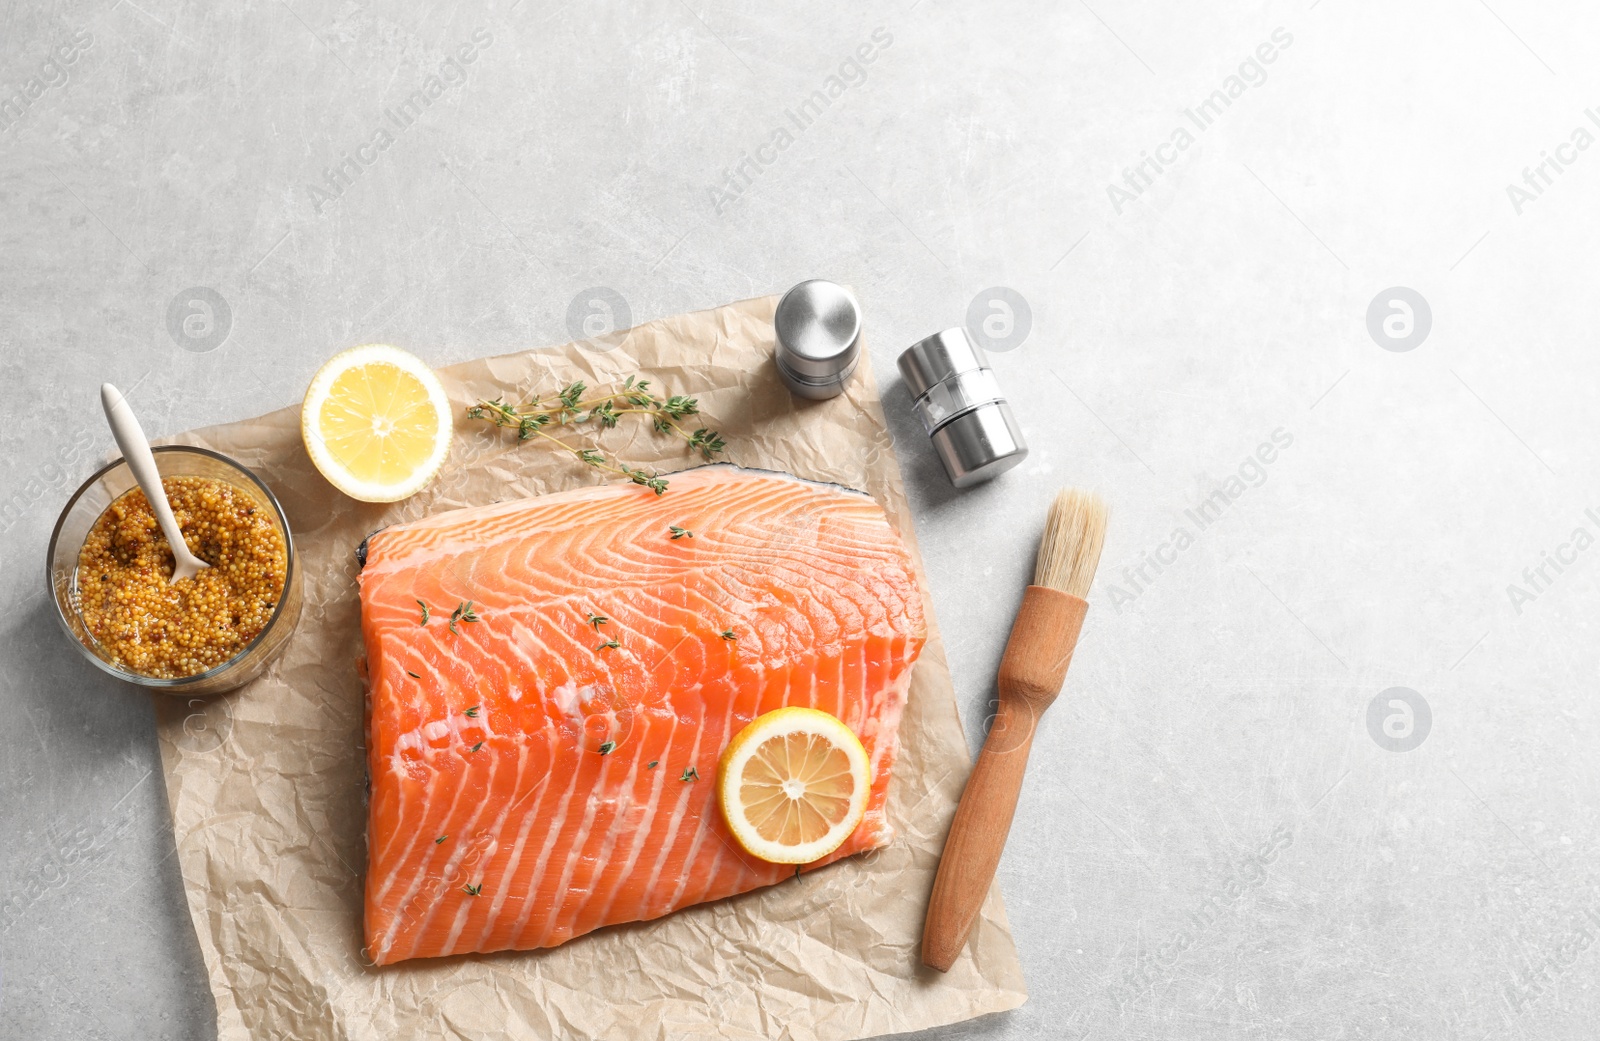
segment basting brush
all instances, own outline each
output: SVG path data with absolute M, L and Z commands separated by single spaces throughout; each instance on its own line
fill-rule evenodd
M 998 672 L 998 710 L 956 811 L 939 865 L 925 922 L 921 960 L 935 970 L 948 971 L 964 948 L 997 869 L 1015 811 L 1038 718 L 1060 693 L 1088 606 L 1085 600 L 1098 564 L 1104 537 L 1108 507 L 1095 493 L 1067 487 L 1053 501 L 1037 558 L 1033 583 L 1026 588 Z

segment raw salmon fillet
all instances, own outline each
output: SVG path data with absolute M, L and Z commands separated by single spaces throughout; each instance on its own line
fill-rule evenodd
M 880 507 L 867 495 L 762 471 L 710 465 L 672 475 L 664 496 L 637 485 L 614 485 L 449 512 L 386 529 L 369 538 L 360 585 L 368 681 L 370 804 L 364 938 L 373 962 L 553 946 L 606 925 L 649 919 L 788 879 L 796 870 L 743 854 L 722 821 L 714 788 L 719 755 L 739 729 L 759 714 L 792 704 L 819 708 L 838 716 L 861 738 L 873 762 L 873 791 L 865 821 L 828 861 L 885 845 L 893 834 L 884 809 L 911 670 L 926 638 L 921 600 L 908 553 Z

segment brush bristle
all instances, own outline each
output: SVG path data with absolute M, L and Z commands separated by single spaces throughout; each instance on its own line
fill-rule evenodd
M 1104 539 L 1108 507 L 1096 493 L 1077 488 L 1065 488 L 1059 492 L 1052 505 L 1036 562 L 1034 584 L 1054 588 L 1080 598 L 1086 598 L 1099 562 Z

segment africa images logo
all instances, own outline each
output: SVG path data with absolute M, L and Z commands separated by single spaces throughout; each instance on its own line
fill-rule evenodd
M 1109 183 L 1105 190 L 1115 212 L 1120 216 L 1126 204 L 1135 200 L 1154 185 L 1158 177 L 1196 143 L 1198 136 L 1213 127 L 1226 111 L 1251 88 L 1260 86 L 1268 80 L 1266 65 L 1276 62 L 1281 53 L 1293 44 L 1294 36 L 1280 25 L 1238 65 L 1237 70 L 1224 78 L 1221 86 L 1192 108 L 1183 110 L 1187 123 L 1180 123 L 1169 132 L 1168 139 L 1141 153 L 1140 161 L 1123 171 L 1123 184 Z
M 1420 746 L 1431 731 L 1432 719 L 1431 708 L 1425 698 L 1415 690 L 1402 687 L 1391 687 L 1380 692 L 1371 699 L 1367 707 L 1366 724 L 1370 736 L 1379 747 L 1391 752 L 1409 752 Z
M 1510 605 L 1517 615 L 1522 615 L 1525 604 L 1531 603 L 1550 590 L 1562 574 L 1570 567 L 1578 563 L 1580 555 L 1596 542 L 1595 531 L 1600 531 L 1600 513 L 1593 507 L 1584 510 L 1583 523 L 1575 526 L 1566 540 L 1546 550 L 1541 550 L 1539 561 L 1524 568 L 1520 576 L 1521 582 L 1508 583 L 1506 591 Z
M 894 43 L 894 37 L 885 28 L 873 29 L 868 42 L 863 43 L 822 81 L 822 85 L 792 107 L 784 110 L 785 120 L 773 128 L 762 143 L 743 153 L 739 162 L 732 167 L 724 169 L 721 183 L 708 189 L 714 211 L 720 217 L 752 185 L 765 168 L 774 164 L 786 150 L 798 140 L 797 136 L 815 124 L 826 110 L 849 90 L 867 82 L 867 67 Z
M 1177 562 L 1181 554 L 1196 543 L 1200 535 L 1215 524 L 1253 488 L 1258 488 L 1269 480 L 1271 466 L 1295 441 L 1293 433 L 1279 426 L 1222 481 L 1205 481 L 1206 494 L 1192 506 L 1183 511 L 1184 517 L 1194 525 L 1178 524 L 1166 539 L 1141 554 L 1137 563 L 1121 568 L 1120 584 L 1108 575 L 1102 585 L 1114 610 L 1120 614 L 1123 606 L 1132 604 L 1149 589 L 1162 573 Z
M 0 132 L 8 132 L 21 123 L 28 111 L 50 91 L 64 87 L 70 80 L 69 68 L 93 45 L 94 37 L 86 30 L 79 30 L 65 42 L 56 45 L 35 73 L 16 87 L 0 89 Z
M 1589 128 L 1580 124 L 1570 132 L 1569 139 L 1548 150 L 1541 150 L 1541 161 L 1523 169 L 1521 183 L 1507 183 L 1506 193 L 1516 215 L 1520 217 L 1528 205 L 1542 197 L 1546 190 L 1554 185 L 1555 179 L 1578 161 L 1582 153 L 1587 151 L 1596 141 L 1596 136 Z M 1595 108 L 1587 108 L 1582 115 L 1596 128 L 1600 128 L 1600 112 Z
M 467 69 L 494 41 L 492 33 L 481 27 L 472 32 L 470 40 L 462 43 L 440 65 L 437 73 L 427 76 L 418 87 L 397 105 L 384 108 L 384 120 L 351 151 L 342 151 L 340 160 L 323 172 L 323 185 L 306 184 L 306 192 L 314 212 L 320 216 L 329 205 L 342 197 L 345 192 L 397 142 L 397 135 L 408 131 L 434 103 L 467 81 Z

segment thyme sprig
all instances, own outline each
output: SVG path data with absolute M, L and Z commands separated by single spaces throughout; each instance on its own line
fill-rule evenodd
M 597 449 L 580 447 L 549 432 L 548 427 L 596 424 L 602 429 L 613 429 L 626 414 L 647 417 L 656 433 L 676 435 L 684 440 L 689 448 L 709 462 L 727 446 L 717 431 L 702 427 L 690 430 L 682 421 L 699 413 L 697 400 L 683 395 L 660 397 L 651 392 L 651 382 L 630 375 L 618 389 L 586 396 L 589 387 L 581 381 L 572 382 L 556 394 L 518 404 L 508 403 L 502 398 L 481 401 L 467 410 L 468 418 L 488 421 L 497 426 L 516 429 L 519 440 L 541 439 L 554 444 L 587 465 L 624 477 L 661 495 L 668 487 L 666 478 L 609 458 Z
M 478 896 L 482 894 L 483 883 L 477 883 L 475 884 L 467 884 L 462 887 L 462 891 L 468 895 L 473 896 Z

